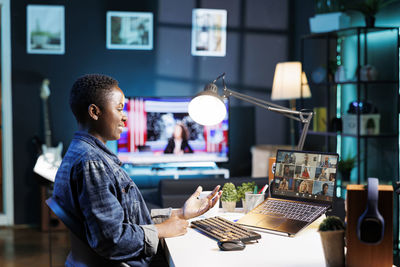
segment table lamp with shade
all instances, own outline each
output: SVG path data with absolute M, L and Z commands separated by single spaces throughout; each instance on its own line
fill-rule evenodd
M 276 65 L 272 89 L 271 100 L 289 100 L 291 109 L 295 111 L 296 105 L 296 99 L 303 98 L 310 98 L 311 96 L 310 88 L 309 88 L 306 76 L 304 72 L 302 72 L 302 66 L 301 62 L 281 62 Z M 295 135 L 293 121 L 291 121 L 290 123 L 291 143 L 294 147 L 294 137 Z
M 281 114 L 294 120 L 299 121 L 304 124 L 301 136 L 296 150 L 302 150 L 304 143 L 313 114 L 313 111 L 303 110 L 297 111 L 263 100 L 240 93 L 228 89 L 225 84 L 225 73 L 224 73 L 218 77 L 211 83 L 206 85 L 203 91 L 196 95 L 190 102 L 188 108 L 188 112 L 191 118 L 196 122 L 202 125 L 214 125 L 219 123 L 226 117 L 226 107 L 223 99 L 232 96 L 260 107 Z M 221 97 L 218 93 L 218 88 L 215 83 L 222 78 L 223 85 L 223 94 Z

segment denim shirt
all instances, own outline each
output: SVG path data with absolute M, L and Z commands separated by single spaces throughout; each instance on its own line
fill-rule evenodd
M 141 194 L 134 182 L 122 168 L 119 159 L 99 140 L 85 132 L 76 132 L 56 176 L 53 195 L 63 208 L 77 217 L 83 225 L 88 243 L 91 248 L 105 259 L 122 261 L 131 266 L 144 266 L 156 252 L 158 244 L 158 234 Z M 74 262 L 67 261 L 66 265 L 74 266 Z

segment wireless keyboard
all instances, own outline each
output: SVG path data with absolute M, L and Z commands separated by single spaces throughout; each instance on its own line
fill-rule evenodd
M 197 229 L 204 234 L 219 241 L 238 241 L 247 242 L 256 240 L 261 238 L 261 235 L 255 232 L 247 230 L 247 229 L 235 223 L 218 216 L 216 217 L 209 218 L 193 221 L 191 223 L 191 227 Z

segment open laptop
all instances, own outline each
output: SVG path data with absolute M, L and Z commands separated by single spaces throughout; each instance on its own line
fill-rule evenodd
M 325 213 L 328 209 L 332 207 L 333 201 L 336 195 L 336 179 L 338 159 L 339 155 L 332 153 L 310 152 L 287 150 L 277 150 L 276 163 L 274 180 L 270 189 L 270 197 L 236 222 L 243 225 L 262 229 L 271 230 L 286 234 L 290 236 L 294 235 Z

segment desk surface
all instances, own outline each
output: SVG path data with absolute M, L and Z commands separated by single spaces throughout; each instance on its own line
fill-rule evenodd
M 219 249 L 216 241 L 200 233 L 196 229 L 189 228 L 187 234 L 183 236 L 165 239 L 166 253 L 170 266 L 180 267 L 193 266 L 216 266 L 220 267 L 225 266 L 246 266 L 250 267 L 259 266 L 302 266 L 306 267 L 321 266 L 325 266 L 325 262 L 323 250 L 319 234 L 316 229 L 323 218 L 322 216 L 318 220 L 299 233 L 294 237 L 290 237 L 258 231 L 262 236 L 258 243 L 251 244 L 247 244 L 245 249 L 241 251 L 222 251 Z M 219 216 L 232 220 L 240 218 L 244 214 L 239 212 L 231 213 L 226 213 L 220 212 Z

